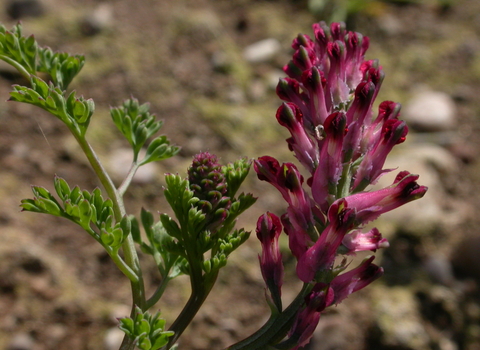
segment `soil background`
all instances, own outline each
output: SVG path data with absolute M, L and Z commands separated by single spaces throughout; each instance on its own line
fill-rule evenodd
M 151 104 L 151 111 L 166 122 L 161 131 L 183 149 L 178 156 L 147 168 L 136 179 L 126 197 L 128 211 L 138 215 L 142 206 L 157 213 L 167 211 L 162 191 L 164 172 L 184 174 L 194 154 L 202 150 L 217 153 L 225 164 L 243 156 L 254 158 L 268 153 L 285 162 L 293 159 L 285 143 L 288 133 L 276 124 L 275 112 L 280 102 L 273 91 L 283 65 L 289 61 L 291 40 L 299 33 L 311 34 L 311 24 L 320 20 L 331 21 L 331 13 L 312 14 L 306 1 L 280 0 L 178 0 L 174 1 L 128 0 L 97 1 L 48 0 L 38 1 L 11 1 L 0 4 L 0 21 L 9 29 L 21 18 L 25 34 L 34 33 L 38 42 L 55 50 L 84 54 L 88 61 L 70 88 L 95 101 L 96 110 L 88 136 L 90 141 L 118 184 L 128 165 L 128 146 L 110 121 L 109 108 L 132 96 Z M 403 103 L 414 97 L 418 88 L 425 87 L 448 94 L 456 104 L 455 127 L 439 132 L 412 132 L 411 138 L 439 146 L 456 159 L 455 167 L 438 173 L 444 192 L 440 205 L 459 216 L 448 225 L 434 225 L 423 232 L 401 228 L 390 229 L 391 247 L 381 260 L 385 263 L 386 277 L 325 314 L 310 349 L 431 350 L 480 350 L 480 235 L 478 231 L 480 199 L 479 133 L 480 49 L 480 2 L 475 0 L 439 1 L 412 1 L 373 1 L 345 17 L 347 28 L 371 37 L 367 59 L 379 58 L 386 74 L 378 101 L 388 99 Z M 20 199 L 31 197 L 30 184 L 52 188 L 54 174 L 91 191 L 99 184 L 68 130 L 58 120 L 35 107 L 7 101 L 12 84 L 26 84 L 20 76 L 2 64 L 0 74 L 0 349 L 44 350 L 49 349 L 113 349 L 118 337 L 115 318 L 128 315 L 130 307 L 130 286 L 99 245 L 81 229 L 60 218 L 19 212 Z M 268 317 L 263 282 L 258 266 L 259 244 L 253 236 L 230 260 L 211 295 L 180 342 L 180 349 L 202 350 L 223 348 L 254 332 Z M 267 210 L 281 214 L 285 207 L 279 194 L 250 174 L 244 189 L 260 198 L 238 225 L 253 230 L 257 217 Z M 157 307 L 170 323 L 189 296 L 188 279 L 177 278 Z M 275 39 L 280 45 L 272 56 L 252 63 L 242 55 L 247 46 L 264 39 Z M 284 254 L 287 273 L 283 294 L 286 300 L 293 298 L 299 286 L 292 277 L 296 263 Z M 147 258 L 142 259 L 149 294 L 159 280 L 154 264 Z M 29 9 L 11 13 L 13 3 L 27 3 Z

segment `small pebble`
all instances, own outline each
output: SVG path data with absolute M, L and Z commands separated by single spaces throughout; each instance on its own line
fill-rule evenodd
M 435 91 L 423 91 L 418 93 L 415 97 L 408 102 L 403 110 L 402 117 L 408 124 L 410 126 L 418 130 L 427 132 L 434 131 L 451 130 L 456 124 L 456 108 L 455 103 L 451 97 L 446 93 Z
M 32 337 L 26 333 L 19 333 L 14 336 L 13 337 L 10 342 L 7 346 L 5 350 L 30 350 L 34 348 L 34 341 Z
M 125 335 L 125 333 L 118 328 L 116 327 L 114 328 L 110 328 L 106 333 L 104 339 L 104 346 L 106 350 L 115 350 L 119 349 L 120 346 Z
M 271 60 L 274 56 L 278 54 L 281 49 L 281 45 L 278 40 L 273 38 L 268 38 L 270 39 L 265 39 L 252 44 L 246 47 L 243 52 L 243 55 L 246 60 L 251 63 L 256 63 L 265 62 Z

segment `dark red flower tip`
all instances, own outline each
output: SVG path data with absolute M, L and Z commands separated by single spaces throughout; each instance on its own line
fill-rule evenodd
M 272 181 L 272 177 L 276 176 L 280 168 L 280 164 L 275 158 L 268 156 L 263 156 L 254 161 L 254 169 L 256 172 L 259 180 L 270 182 Z M 271 175 L 269 176 L 266 175 Z
M 336 112 L 329 115 L 325 121 L 324 126 L 325 133 L 335 139 L 342 137 L 346 134 L 347 130 L 346 126 L 347 118 L 344 112 Z
M 314 66 L 310 69 L 303 72 L 301 79 L 301 81 L 305 88 L 314 93 L 320 93 L 326 87 L 327 81 L 325 77 L 324 78 L 324 73 Z
M 400 113 L 401 105 L 392 101 L 383 101 L 379 106 L 379 111 L 377 121 L 391 119 L 396 119 Z
M 303 114 L 300 109 L 293 103 L 283 103 L 278 109 L 276 115 L 277 120 L 279 124 L 286 127 L 290 129 L 294 128 L 296 124 L 303 124 Z
M 395 119 L 388 119 L 384 124 L 382 130 L 383 136 L 385 141 L 392 140 L 397 144 L 403 143 L 406 139 L 406 135 L 408 134 L 408 127 L 405 122 Z
M 328 41 L 330 40 L 331 36 L 330 29 L 326 24 L 325 22 L 319 22 L 321 23 L 316 23 L 312 26 L 314 34 L 315 39 L 320 46 L 325 47 Z
M 298 34 L 298 36 L 294 39 L 292 43 L 292 48 L 295 50 L 297 50 L 301 47 L 299 46 L 303 46 L 307 48 L 312 48 L 312 50 L 314 46 L 314 42 L 312 40 L 308 35 L 304 34 Z
M 330 27 L 330 29 L 333 40 L 344 40 L 345 34 L 346 33 L 345 24 L 341 22 L 333 22 Z
M 281 99 L 288 102 L 291 102 L 291 95 L 296 96 L 300 95 L 300 86 L 297 80 L 290 78 L 282 78 L 284 79 L 280 79 L 278 85 L 277 83 L 276 92 L 277 96 Z
M 258 218 L 256 229 L 257 238 L 261 241 L 259 242 L 266 244 L 271 242 L 274 238 L 280 234 L 282 229 L 282 225 L 279 217 L 272 213 L 268 212 Z
M 302 46 L 299 47 L 299 48 L 294 54 L 292 58 L 295 65 L 303 71 L 308 69 L 312 67 L 315 63 L 317 58 L 314 50 L 315 49 Z
M 327 52 L 330 59 L 336 62 L 340 61 L 342 59 L 345 52 L 345 47 L 343 42 L 339 41 L 334 41 L 336 42 L 329 42 L 327 45 Z

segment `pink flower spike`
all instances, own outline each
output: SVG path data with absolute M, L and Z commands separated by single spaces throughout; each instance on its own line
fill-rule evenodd
M 342 241 L 342 245 L 349 251 L 345 254 L 352 254 L 356 252 L 369 250 L 374 251 L 381 248 L 386 248 L 390 246 L 386 238 L 382 238 L 381 234 L 376 227 L 368 232 L 364 233 L 359 230 L 354 231 L 346 235 Z
M 333 303 L 338 304 L 351 294 L 365 287 L 383 275 L 383 268 L 376 266 L 378 265 L 371 264 L 375 257 L 371 256 L 363 261 L 358 267 L 335 277 L 331 283 L 330 286 L 334 292 L 334 299 Z
M 283 281 L 284 268 L 281 257 L 278 240 L 282 230 L 282 225 L 279 218 L 273 214 L 268 212 L 261 216 L 260 216 L 257 222 L 256 234 L 262 245 L 262 253 L 259 258 L 262 275 L 271 294 L 272 299 L 278 311 L 282 311 L 281 288 Z

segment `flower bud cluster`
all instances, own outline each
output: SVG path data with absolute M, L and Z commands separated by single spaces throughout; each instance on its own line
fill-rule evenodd
M 231 198 L 227 197 L 227 184 L 224 173 L 222 171 L 222 167 L 218 162 L 217 156 L 203 151 L 195 156 L 191 165 L 188 170 L 188 178 L 190 185 L 190 189 L 194 192 L 194 196 L 200 200 L 195 204 L 206 215 L 207 229 L 212 231 L 222 223 L 228 215 L 228 210 L 231 205 Z
M 281 125 L 287 128 L 291 135 L 287 140 L 288 146 L 308 174 L 306 182 L 294 163 L 280 164 L 275 158 L 264 156 L 255 161 L 254 167 L 259 179 L 269 182 L 279 190 L 288 205 L 286 213 L 281 216 L 283 228 L 289 238 L 289 247 L 297 261 L 296 275 L 304 282 L 315 286 L 306 301 L 306 307 L 297 316 L 297 320 L 290 332 L 290 336 L 299 339 L 299 343 L 304 344 L 308 341 L 321 312 L 330 305 L 342 301 L 350 294 L 364 287 L 382 275 L 383 269 L 373 264 L 373 257 L 367 258 L 360 266 L 342 274 L 347 266 L 346 260 L 335 266 L 337 255 L 352 255 L 359 251 L 375 250 L 389 245 L 376 228 L 363 232 L 364 225 L 384 213 L 423 196 L 428 188 L 417 185 L 418 176 L 405 171 L 399 173 L 391 186 L 376 191 L 366 191 L 367 186 L 376 183 L 379 177 L 392 169 L 383 169 L 386 157 L 395 145 L 404 142 L 408 129 L 405 122 L 398 119 L 400 104 L 389 101 L 382 102 L 375 114 L 372 107 L 385 75 L 376 60 L 365 60 L 364 56 L 369 44 L 369 39 L 358 33 L 347 31 L 342 23 L 333 23 L 330 27 L 321 22 L 313 25 L 314 38 L 300 34 L 291 44 L 295 51 L 292 61 L 283 68 L 288 78 L 281 79 L 277 87 L 277 94 L 284 102 L 277 111 L 276 118 Z M 279 260 L 265 259 L 267 246 L 262 239 L 263 254 L 261 259 L 262 269 L 274 263 L 281 264 Z M 271 220 L 270 224 L 264 222 L 263 227 L 277 227 L 277 216 L 269 214 L 261 220 Z M 265 281 L 272 292 L 271 279 Z

